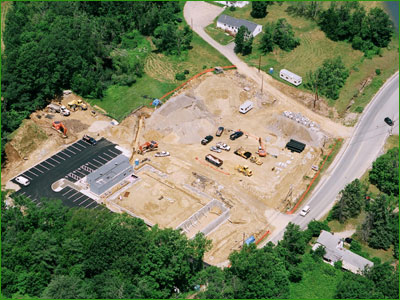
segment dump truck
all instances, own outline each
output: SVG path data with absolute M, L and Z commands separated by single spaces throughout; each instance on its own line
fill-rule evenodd
M 138 154 L 143 154 L 147 152 L 153 151 L 158 149 L 158 143 L 155 141 L 149 141 L 151 142 L 147 142 L 139 146 L 139 149 L 137 151 Z
M 252 170 L 249 169 L 247 165 L 238 165 L 234 168 L 239 172 L 244 174 L 244 175 L 249 177 L 253 175 Z
M 69 108 L 74 110 L 74 111 L 78 108 L 80 108 L 82 110 L 87 110 L 87 105 L 80 99 L 76 100 L 74 100 L 68 103 L 68 106 Z
M 46 107 L 48 112 L 57 113 L 59 113 L 63 115 L 64 116 L 68 116 L 70 115 L 70 111 L 64 106 L 56 105 L 58 104 L 51 103 Z
M 250 158 L 252 156 L 251 152 L 246 151 L 242 148 L 244 147 L 241 147 L 239 148 L 235 151 L 233 152 L 237 155 L 242 157 L 246 159 Z
M 54 121 L 52 124 L 52 129 L 56 130 L 58 132 L 62 135 L 63 138 L 67 138 L 68 137 L 67 134 L 67 129 L 66 127 L 62 122 L 58 121 Z

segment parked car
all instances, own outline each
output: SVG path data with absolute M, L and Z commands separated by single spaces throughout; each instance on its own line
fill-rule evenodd
M 82 139 L 92 145 L 93 145 L 93 146 L 97 144 L 97 141 L 93 138 L 87 135 L 84 135 Z
M 305 217 L 309 212 L 310 210 L 310 206 L 307 205 L 301 210 L 300 215 L 301 216 Z
M 390 126 L 393 126 L 393 121 L 388 117 L 387 117 L 384 119 L 385 123 L 386 123 Z
M 216 145 L 217 148 L 227 151 L 230 151 L 230 146 L 224 143 L 220 142 L 219 141 Z
M 213 147 L 210 147 L 210 150 L 218 153 L 221 153 L 222 150 L 215 146 L 211 146 Z
M 26 178 L 22 176 L 19 176 L 15 178 L 16 181 L 21 184 L 25 186 L 28 186 L 30 183 L 30 181 Z
M 205 137 L 201 142 L 202 145 L 206 145 L 213 140 L 213 136 L 209 135 Z
M 230 139 L 233 140 L 234 140 L 242 136 L 243 134 L 243 132 L 241 131 L 237 131 L 235 132 L 230 135 Z
M 216 133 L 216 136 L 219 137 L 221 136 L 224 130 L 224 127 L 218 127 L 218 129 Z
M 347 237 L 346 239 L 345 237 L 345 242 L 349 244 L 351 244 L 353 239 L 349 237 Z
M 160 151 L 162 152 L 157 152 L 155 155 L 155 157 L 163 157 L 170 156 L 170 153 L 166 151 Z

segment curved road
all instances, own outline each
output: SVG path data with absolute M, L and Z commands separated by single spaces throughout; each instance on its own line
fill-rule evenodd
M 301 228 L 305 228 L 312 219 L 318 219 L 325 215 L 332 207 L 339 193 L 346 184 L 359 177 L 371 166 L 376 157 L 380 155 L 385 142 L 392 129 L 394 134 L 398 134 L 399 130 L 399 76 L 397 72 L 381 89 L 366 108 L 354 130 L 351 138 L 347 140 L 333 163 L 324 175 L 307 202 L 311 209 L 310 213 L 305 218 L 297 214 L 282 216 L 278 213 L 274 218 L 284 217 L 285 220 L 299 224 Z M 255 69 L 248 66 L 235 55 L 231 46 L 222 46 L 205 33 L 204 28 L 214 20 L 224 9 L 201 2 L 188 1 L 184 8 L 184 15 L 187 22 L 202 38 L 237 66 L 239 70 L 258 82 L 260 78 Z M 268 240 L 275 243 L 282 238 L 285 229 L 272 233 Z M 396 124 L 391 129 L 383 120 L 388 115 Z

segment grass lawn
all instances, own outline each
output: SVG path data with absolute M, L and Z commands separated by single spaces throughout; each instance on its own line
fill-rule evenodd
M 222 45 L 226 45 L 234 41 L 234 37 L 231 36 L 224 31 L 224 30 L 217 28 L 216 27 L 215 23 L 212 23 L 205 28 L 205 32 L 210 36 L 216 41 Z
M 258 67 L 259 59 L 261 54 L 261 68 L 267 72 L 272 66 L 275 71 L 272 76 L 279 80 L 279 70 L 285 68 L 303 77 L 304 82 L 308 71 L 317 69 L 325 59 L 341 56 L 346 66 L 350 71 L 350 75 L 341 91 L 339 98 L 335 101 L 328 100 L 329 105 L 335 106 L 340 115 L 344 114 L 350 102 L 355 95 L 354 102 L 349 111 L 353 111 L 358 107 L 365 107 L 386 79 L 398 70 L 399 61 L 398 48 L 398 37 L 394 38 L 387 49 L 382 49 L 382 55 L 368 60 L 361 51 L 354 50 L 348 42 L 335 42 L 328 39 L 315 22 L 301 17 L 291 16 L 285 11 L 289 4 L 284 1 L 282 5 L 275 4 L 268 7 L 268 15 L 262 19 L 255 19 L 250 16 L 251 4 L 243 8 L 238 8 L 234 11 L 224 10 L 225 14 L 238 18 L 245 19 L 263 25 L 271 22 L 275 22 L 280 18 L 285 18 L 292 25 L 296 37 L 300 38 L 300 45 L 289 53 L 277 48 L 271 53 L 263 55 L 259 49 L 262 34 L 257 35 L 254 40 L 253 53 L 241 58 L 250 65 Z M 372 2 L 360 2 L 368 9 L 378 6 L 382 7 L 382 3 L 376 1 Z M 373 79 L 359 95 L 358 90 L 367 78 Z M 380 69 L 381 73 L 378 77 L 375 73 L 375 69 Z M 329 3 L 324 3 L 325 7 L 329 7 Z M 299 89 L 305 90 L 302 84 Z
M 290 299 L 333 299 L 336 291 L 337 286 L 343 275 L 343 271 L 335 269 L 334 267 L 321 261 L 316 263 L 309 254 L 304 254 L 302 263 L 300 263 L 300 268 L 304 271 L 302 280 L 297 283 L 290 283 Z
M 176 73 L 181 73 L 185 70 L 189 70 L 189 74 L 185 76 L 188 79 L 198 73 L 207 68 L 218 66 L 227 66 L 233 64 L 216 50 L 193 32 L 192 49 L 186 51 L 179 56 L 169 56 L 152 51 L 148 53 L 145 59 L 145 75 L 137 80 L 131 87 L 114 85 L 110 86 L 106 91 L 103 99 L 87 99 L 87 101 L 93 105 L 97 105 L 106 110 L 109 115 L 119 121 L 126 117 L 132 111 L 143 104 L 149 104 L 152 100 L 143 98 L 144 95 L 154 98 L 159 98 L 184 82 L 175 79 Z M 184 20 L 182 12 L 179 16 Z M 180 3 L 183 10 L 184 3 Z M 147 38 L 151 45 L 151 38 Z
M 386 152 L 390 149 L 394 148 L 395 147 L 399 147 L 399 135 L 391 135 L 393 136 L 389 136 L 384 146 L 384 151 Z

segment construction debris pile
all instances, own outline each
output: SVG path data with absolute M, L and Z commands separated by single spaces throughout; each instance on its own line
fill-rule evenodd
M 314 131 L 319 131 L 320 127 L 319 124 L 316 123 L 304 116 L 300 113 L 295 113 L 288 111 L 284 111 L 282 114 L 282 115 L 299 123 L 309 128 Z

